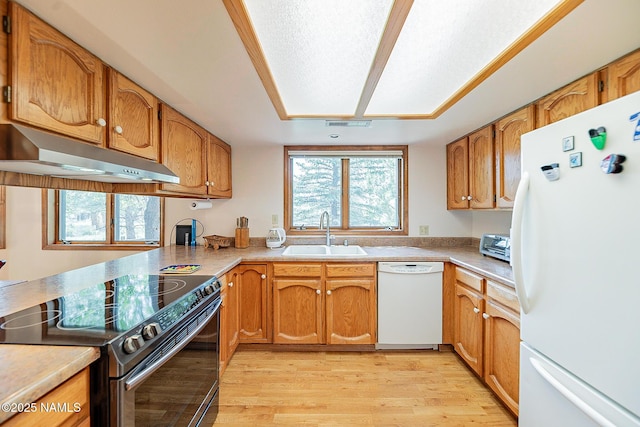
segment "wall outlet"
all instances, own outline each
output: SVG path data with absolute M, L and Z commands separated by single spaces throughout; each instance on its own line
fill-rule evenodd
M 277 226 L 278 224 L 278 215 L 276 214 L 272 214 L 272 216 L 271 220 L 272 226 Z
M 429 235 L 429 226 L 427 225 L 422 225 L 420 226 L 419 227 L 419 235 L 425 236 Z

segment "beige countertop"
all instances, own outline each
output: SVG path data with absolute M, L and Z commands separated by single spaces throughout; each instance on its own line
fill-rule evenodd
M 449 261 L 492 279 L 513 286 L 512 272 L 508 263 L 482 256 L 476 247 L 468 246 L 424 248 L 400 246 L 364 246 L 367 256 L 330 258 L 282 256 L 284 248 L 272 249 L 252 245 L 246 249 L 222 248 L 217 250 L 201 247 L 169 246 L 74 270 L 45 278 L 4 287 L 0 287 L 0 317 L 61 296 L 68 293 L 127 274 L 157 274 L 161 268 L 174 264 L 199 264 L 203 267 L 194 274 L 220 276 L 241 262 L 316 261 L 350 262 L 403 261 Z M 0 403 L 33 402 L 98 358 L 98 351 L 92 348 L 73 347 L 32 346 L 1 344 L 0 349 Z M 12 414 L 0 412 L 0 422 Z
M 506 262 L 482 256 L 474 246 L 423 248 L 400 246 L 363 246 L 368 256 L 330 258 L 281 256 L 285 248 L 269 249 L 265 247 L 251 246 L 245 249 L 225 248 L 215 250 L 211 248 L 182 246 L 169 246 L 89 266 L 40 279 L 0 288 L 0 317 L 93 285 L 127 274 L 157 274 L 161 268 L 173 264 L 199 264 L 203 267 L 194 274 L 220 276 L 241 262 L 306 261 L 328 260 L 337 262 L 414 261 L 449 261 L 503 283 L 513 286 L 513 278 L 510 265 Z
M 0 424 L 15 414 L 18 408 L 22 405 L 34 402 L 99 358 L 99 349 L 87 347 L 63 347 L 2 344 L 0 348 L 0 359 L 1 363 L 0 372 L 0 402 L 2 403 L 0 411 Z

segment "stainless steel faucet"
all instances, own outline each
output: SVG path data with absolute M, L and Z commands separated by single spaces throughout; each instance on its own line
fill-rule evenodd
M 330 217 L 328 211 L 324 211 L 321 215 L 320 220 L 320 227 L 319 225 L 320 230 L 322 230 L 325 217 L 326 217 L 326 245 L 330 247 Z

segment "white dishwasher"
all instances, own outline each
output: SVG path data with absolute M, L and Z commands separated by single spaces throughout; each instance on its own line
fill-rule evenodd
M 442 284 L 443 262 L 378 262 L 378 338 L 377 349 L 438 349 L 438 345 L 442 343 Z

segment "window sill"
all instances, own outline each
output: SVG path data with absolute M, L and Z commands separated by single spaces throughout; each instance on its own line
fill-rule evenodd
M 146 245 L 134 244 L 92 244 L 72 243 L 70 244 L 50 244 L 43 246 L 42 250 L 113 250 L 136 251 L 142 251 L 160 248 L 160 244 L 150 244 Z

